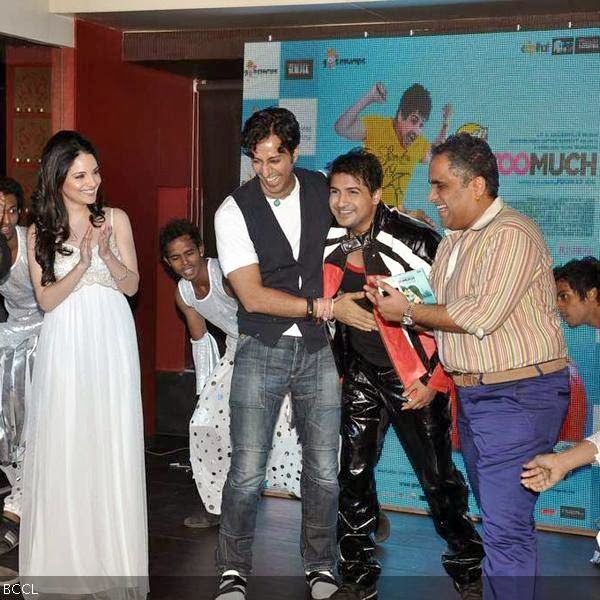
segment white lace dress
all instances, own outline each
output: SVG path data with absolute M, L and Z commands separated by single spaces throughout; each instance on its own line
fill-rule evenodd
M 114 600 L 145 598 L 148 590 L 148 555 L 143 433 L 138 350 L 135 328 L 129 305 L 112 278 L 96 247 L 93 251 L 91 265 L 73 292 L 44 318 L 33 375 L 31 411 L 27 415 L 24 477 L 25 495 L 20 533 L 20 565 L 21 583 L 31 583 L 35 592 L 46 597 L 92 596 Z M 58 280 L 70 272 L 79 260 L 79 248 L 68 246 L 74 251 L 69 257 L 56 254 L 55 273 Z M 113 252 L 119 254 L 111 237 Z

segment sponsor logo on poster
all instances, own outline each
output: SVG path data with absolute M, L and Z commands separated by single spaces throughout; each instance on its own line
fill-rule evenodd
M 566 506 L 560 506 L 560 517 L 566 519 L 585 520 L 586 516 L 586 512 L 585 508 L 580 507 Z
M 562 37 L 560 38 L 554 38 L 552 42 L 552 55 L 562 55 L 573 54 L 575 45 L 573 37 Z
M 275 99 L 279 98 L 281 73 L 280 64 L 280 43 L 276 42 L 269 43 L 251 43 L 245 45 L 243 98 L 247 100 L 260 99 Z
M 313 59 L 307 59 L 305 60 L 286 60 L 285 67 L 285 75 L 286 79 L 303 79 L 308 80 L 313 79 Z
M 600 53 L 600 36 L 583 36 L 579 38 L 567 37 L 552 38 L 552 42 L 536 42 L 528 41 L 521 45 L 521 52 L 531 56 L 539 54 L 566 55 L 577 53 Z
M 534 43 L 530 41 L 528 41 L 521 46 L 521 52 L 526 54 L 533 55 L 541 53 L 548 53 L 550 49 L 550 43 L 544 43 L 538 42 Z
M 326 51 L 326 58 L 322 62 L 322 67 L 325 69 L 332 70 L 338 67 L 352 67 L 364 65 L 366 64 L 366 57 L 341 57 L 336 50 L 330 47 Z
M 245 77 L 251 78 L 263 75 L 277 75 L 278 71 L 276 68 L 262 68 L 255 62 L 250 58 L 246 63 L 244 73 Z
M 250 78 L 255 76 L 256 75 L 256 71 L 258 67 L 254 61 L 250 59 L 250 60 L 246 61 L 246 63 L 244 73 L 245 76 Z
M 600 53 L 600 36 L 584 36 L 576 38 L 575 43 L 575 48 L 574 53 L 577 54 L 596 53 Z

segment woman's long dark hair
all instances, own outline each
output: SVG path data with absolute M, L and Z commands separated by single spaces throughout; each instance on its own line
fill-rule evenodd
M 79 153 L 90 154 L 98 161 L 97 153 L 92 143 L 75 131 L 62 130 L 58 132 L 48 141 L 43 150 L 37 186 L 31 197 L 30 208 L 36 228 L 35 249 L 35 256 L 42 269 L 42 286 L 56 281 L 54 266 L 55 254 L 70 255 L 72 250 L 63 246 L 70 234 L 68 215 L 62 196 L 62 187 L 68 172 Z M 90 213 L 90 223 L 97 228 L 105 220 L 101 190 L 99 189 L 94 203 L 88 206 Z

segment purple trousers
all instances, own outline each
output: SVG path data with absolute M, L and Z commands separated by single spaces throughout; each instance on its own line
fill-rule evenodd
M 537 544 L 534 526 L 534 507 L 539 495 L 526 489 L 519 483 L 523 465 L 537 454 L 551 452 L 557 440 L 569 403 L 569 371 L 565 369 L 555 373 L 513 382 L 457 388 L 459 404 L 458 423 L 464 460 L 470 484 L 480 509 L 483 525 L 483 540 L 485 552 L 483 567 L 485 600 L 533 600 L 535 596 L 535 581 L 538 570 Z

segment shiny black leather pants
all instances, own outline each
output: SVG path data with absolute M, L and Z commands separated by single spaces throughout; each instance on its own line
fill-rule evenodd
M 338 537 L 340 553 L 339 571 L 345 582 L 359 583 L 367 586 L 375 584 L 381 569 L 375 555 L 374 535 L 379 510 L 374 471 L 380 456 L 386 431 L 392 425 L 419 480 L 428 502 L 436 531 L 449 545 L 442 557 L 442 564 L 448 574 L 459 584 L 468 583 L 481 576 L 480 563 L 483 557 L 482 542 L 472 523 L 466 516 L 468 491 L 463 477 L 452 462 L 450 432 L 451 420 L 448 397 L 438 393 L 430 405 L 422 409 L 401 411 L 403 387 L 393 368 L 378 367 L 356 355 L 351 361 L 344 377 L 342 407 L 342 444 L 339 480 L 340 487 L 338 523 Z

